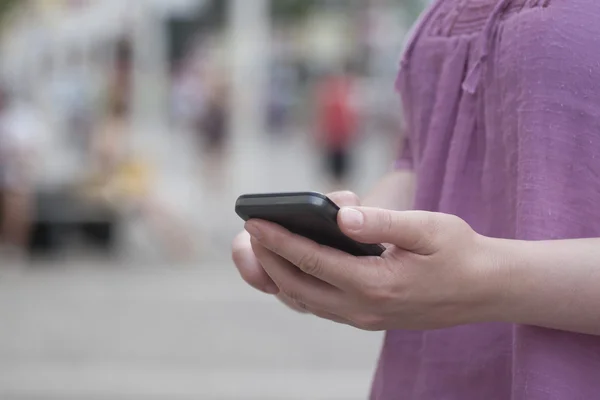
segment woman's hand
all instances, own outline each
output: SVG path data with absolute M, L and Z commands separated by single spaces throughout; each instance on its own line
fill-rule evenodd
M 338 223 L 345 234 L 360 242 L 392 244 L 382 257 L 355 257 L 337 250 L 319 245 L 271 223 L 255 220 L 247 222 L 246 228 L 251 236 L 252 258 L 253 272 L 246 277 L 252 282 L 261 282 L 260 287 L 267 287 L 280 293 L 295 306 L 321 317 L 367 330 L 411 329 L 433 329 L 486 321 L 494 314 L 494 307 L 502 296 L 502 289 L 496 269 L 486 249 L 486 239 L 475 233 L 464 221 L 451 215 L 421 212 L 397 212 L 380 209 L 354 207 L 341 209 Z
M 273 281 L 265 271 L 261 263 L 257 258 L 251 244 L 250 235 L 244 230 L 234 239 L 232 247 L 232 258 L 242 278 L 250 285 L 256 289 L 268 294 L 275 295 L 285 304 L 297 311 L 302 312 L 306 312 L 303 308 L 279 290 L 278 286 Z M 345 191 L 328 194 L 328 197 L 339 206 L 356 206 L 360 205 L 360 200 L 354 193 Z M 268 250 L 258 245 L 254 245 L 263 254 L 269 254 Z M 270 259 L 275 258 L 275 254 L 270 254 Z M 284 260 L 280 260 L 284 264 L 288 263 Z

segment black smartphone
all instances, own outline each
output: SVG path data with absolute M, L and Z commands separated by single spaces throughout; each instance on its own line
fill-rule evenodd
M 377 244 L 368 244 L 360 243 L 346 236 L 339 228 L 337 222 L 337 215 L 340 209 L 334 202 L 324 195 L 316 192 L 297 192 L 291 193 L 252 194 L 240 196 L 236 202 L 235 211 L 243 220 L 258 219 L 269 221 L 278 224 L 292 232 L 312 240 L 320 244 L 335 248 L 355 256 L 381 256 L 385 250 L 384 246 Z

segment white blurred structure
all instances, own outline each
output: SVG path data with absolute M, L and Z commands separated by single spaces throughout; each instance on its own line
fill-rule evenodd
M 269 0 L 232 0 L 230 6 L 229 24 L 232 50 L 231 68 L 232 76 L 232 126 L 233 132 L 254 135 L 264 133 L 266 129 L 264 120 L 266 100 L 267 76 L 269 69 L 269 45 L 270 23 Z
M 166 119 L 168 95 L 170 81 L 166 22 L 171 16 L 196 12 L 207 2 L 202 0 L 105 0 L 76 2 L 64 0 L 32 0 L 18 4 L 7 19 L 0 38 L 0 83 L 16 93 L 27 93 L 46 116 L 44 122 L 49 128 L 54 144 L 50 147 L 55 154 L 53 165 L 45 166 L 58 181 L 70 181 L 76 172 L 76 157 L 68 151 L 65 143 L 72 139 L 66 136 L 70 108 L 79 103 L 88 103 L 86 107 L 96 113 L 95 118 L 102 118 L 98 114 L 103 111 L 114 70 L 119 43 L 125 38 L 129 41 L 133 50 L 132 69 L 132 107 L 135 132 L 141 132 L 164 123 Z
M 87 78 L 97 86 L 106 86 L 106 80 L 112 67 L 118 43 L 124 37 L 130 38 L 134 49 L 133 71 L 134 89 L 133 97 L 134 109 L 147 115 L 154 115 L 162 110 L 163 104 L 157 104 L 156 99 L 163 99 L 168 81 L 168 65 L 165 21 L 173 15 L 195 12 L 207 2 L 200 0 L 104 0 L 92 2 L 79 2 L 52 0 L 37 0 L 29 3 L 24 2 L 15 10 L 11 23 L 4 29 L 0 52 L 4 82 L 30 82 L 39 94 L 51 93 L 46 86 L 70 68 L 71 59 L 74 53 L 81 61 L 81 66 Z M 59 110 L 53 109 L 51 114 L 56 115 Z M 51 100 L 45 99 L 51 105 L 56 106 Z

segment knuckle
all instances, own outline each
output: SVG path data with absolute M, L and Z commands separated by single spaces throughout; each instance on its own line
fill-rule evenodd
M 297 312 L 300 313 L 304 314 L 308 313 L 307 307 L 306 304 L 302 303 L 296 303 L 292 300 L 283 294 L 279 293 L 277 297 L 283 304 L 292 310 Z
M 315 252 L 307 252 L 299 259 L 297 267 L 301 269 L 305 273 L 316 277 L 321 276 L 324 268 L 323 261 Z
M 365 285 L 364 292 L 364 299 L 370 304 L 380 305 L 385 304 L 390 301 L 393 297 L 393 291 L 387 283 L 381 282 L 376 282 Z
M 378 220 L 379 224 L 378 224 L 381 228 L 383 230 L 387 233 L 389 233 L 393 232 L 394 228 L 394 218 L 392 213 L 387 211 L 383 211 L 381 212 L 380 212 L 378 217 L 379 221 Z
M 302 303 L 306 309 L 304 298 L 298 291 L 288 287 L 285 287 L 281 288 L 281 289 L 285 297 L 290 300 L 293 305 L 298 306 Z
M 282 250 L 283 244 L 286 240 L 287 234 L 279 234 L 277 235 L 271 235 L 267 237 L 264 238 L 264 241 L 269 249 L 270 250 L 275 253 L 279 253 Z
M 419 220 L 419 230 L 423 233 L 417 237 L 413 246 L 416 249 L 422 250 L 431 248 L 438 240 L 442 226 L 442 221 L 438 214 L 432 213 L 426 213 L 423 218 Z
M 305 313 L 309 313 L 311 312 L 309 308 L 305 303 L 301 302 L 296 302 L 295 304 L 296 308 L 297 306 L 298 312 Z
M 250 241 L 250 247 L 255 256 L 260 257 L 261 253 L 262 255 L 266 249 L 257 241 L 253 238 Z
M 454 231 L 459 234 L 464 233 L 475 233 L 475 232 L 466 221 L 459 217 L 455 215 L 451 215 L 447 214 L 449 215 L 444 215 L 445 220 L 443 222 Z M 438 235 L 442 229 L 442 221 L 440 221 L 438 228 Z
M 442 227 L 442 223 L 444 218 L 450 218 L 450 219 L 459 218 L 452 215 L 446 215 L 442 218 L 440 218 L 440 214 L 431 213 L 426 215 L 426 216 L 423 220 L 424 229 L 430 238 L 434 238 L 438 236 L 440 232 Z

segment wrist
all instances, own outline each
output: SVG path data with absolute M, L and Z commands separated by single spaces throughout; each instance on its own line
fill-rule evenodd
M 488 321 L 522 324 L 530 324 L 530 315 L 539 311 L 545 304 L 539 304 L 537 292 L 544 291 L 541 287 L 544 280 L 543 272 L 535 267 L 539 244 L 525 241 L 489 238 L 485 238 L 487 253 L 487 265 L 493 277 L 493 287 L 490 305 L 488 312 Z
M 482 303 L 475 322 L 514 322 L 514 315 L 515 305 L 519 303 L 516 293 L 515 281 L 522 279 L 520 271 L 522 263 L 518 259 L 522 254 L 522 249 L 518 248 L 520 242 L 482 236 L 478 236 L 474 260 L 475 265 L 474 269 L 478 273 L 484 295 Z

